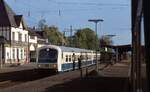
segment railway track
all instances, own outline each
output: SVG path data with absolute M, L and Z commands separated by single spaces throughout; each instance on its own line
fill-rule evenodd
M 0 75 L 0 80 L 1 78 L 0 83 L 0 89 L 6 88 L 9 87 L 16 85 L 17 85 L 27 82 L 41 79 L 47 77 L 54 75 L 58 74 L 57 73 L 51 70 L 44 70 L 38 69 L 34 69 L 32 70 L 27 70 L 15 72 L 8 73 L 4 73 Z

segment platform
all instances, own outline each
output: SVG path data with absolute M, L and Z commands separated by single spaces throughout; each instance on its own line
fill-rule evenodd
M 112 69 L 119 66 L 122 67 L 123 65 L 121 64 L 116 64 L 114 65 L 109 67 L 101 71 L 105 71 L 103 72 L 104 74 L 106 70 L 107 72 L 107 76 L 99 76 L 91 74 L 86 77 L 81 78 L 80 74 L 80 70 L 72 71 L 63 73 L 49 77 L 42 79 L 25 83 L 17 85 L 4 89 L 0 90 L 0 92 L 59 92 L 63 90 L 63 91 L 68 92 L 104 92 L 129 92 L 129 83 L 128 76 L 124 75 L 126 76 L 117 77 L 119 76 L 115 77 L 116 76 L 111 77 L 111 74 L 108 73 L 109 68 L 110 69 L 114 70 Z M 122 69 L 122 71 L 127 72 L 124 74 L 128 74 L 128 65 L 127 67 Z M 85 77 L 85 71 L 84 69 L 83 74 Z M 119 70 L 120 72 L 118 73 L 122 73 L 121 70 Z M 115 69 L 114 73 L 117 72 Z M 111 71 L 110 71 L 111 73 L 113 72 Z
M 0 68 L 0 73 L 4 73 L 13 72 L 26 70 L 30 70 L 36 68 L 36 63 L 26 63 L 28 64 L 18 65 L 5 65 L 1 67 Z

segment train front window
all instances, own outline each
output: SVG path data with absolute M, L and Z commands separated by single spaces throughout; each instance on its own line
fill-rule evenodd
M 57 50 L 49 48 L 45 49 L 43 49 L 39 51 L 39 57 L 38 62 L 47 63 L 52 63 L 57 62 L 58 52 Z

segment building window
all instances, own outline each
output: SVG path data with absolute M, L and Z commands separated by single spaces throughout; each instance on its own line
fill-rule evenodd
M 22 34 L 21 33 L 17 33 L 19 34 L 18 39 L 19 37 L 19 41 L 22 41 Z
M 30 36 L 30 39 L 35 39 L 35 36 Z
M 26 57 L 26 50 L 24 48 L 24 57 Z
M 2 36 L 2 31 L 0 31 L 0 36 Z
M 27 34 L 25 34 L 25 42 L 27 42 Z
M 3 27 L 3 31 L 6 31 L 6 27 Z
M 11 28 L 7 27 L 7 31 L 10 31 L 10 29 Z
M 21 59 L 23 59 L 23 50 L 21 48 Z
M 15 32 L 12 32 L 12 39 L 14 42 L 15 38 Z
M 0 27 L 0 36 L 2 36 L 2 27 Z
M 2 31 L 2 27 L 0 27 L 0 31 Z
M 13 59 L 15 59 L 15 49 L 13 49 Z
M 7 51 L 7 59 L 11 59 L 9 57 L 9 53 Z
M 7 38 L 7 29 L 4 33 L 4 37 Z

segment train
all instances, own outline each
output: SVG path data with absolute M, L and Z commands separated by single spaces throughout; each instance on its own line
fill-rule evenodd
M 37 49 L 37 56 L 36 58 L 37 68 L 44 69 L 52 69 L 57 71 L 58 72 L 62 72 L 71 70 L 76 69 L 80 68 L 79 67 L 80 62 L 81 60 L 81 64 L 82 66 L 81 67 L 89 66 L 95 64 L 96 64 L 96 55 L 94 50 L 90 50 L 77 48 L 61 46 L 51 45 L 46 45 L 44 46 L 43 46 Z M 100 53 L 98 53 L 97 56 L 97 58 L 100 58 Z

